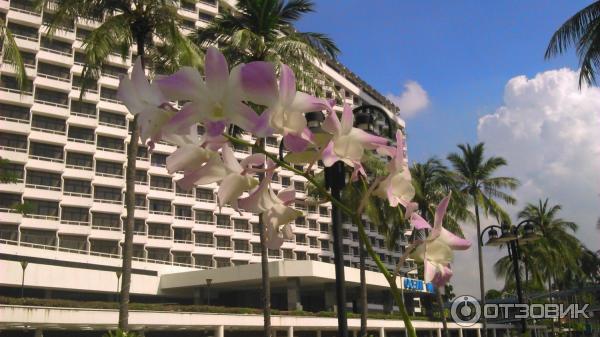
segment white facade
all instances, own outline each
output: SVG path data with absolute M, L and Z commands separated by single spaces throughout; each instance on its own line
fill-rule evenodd
M 51 18 L 52 12 L 37 13 L 27 0 L 0 0 L 0 16 L 4 17 L 23 54 L 32 88 L 22 94 L 16 89 L 13 69 L 3 62 L 0 72 L 0 157 L 11 161 L 8 170 L 17 176 L 17 184 L 0 184 L 0 252 L 12 256 L 37 257 L 115 267 L 120 265 L 123 220 L 126 215 L 124 203 L 126 149 L 130 116 L 125 107 L 115 98 L 119 75 L 131 71 L 132 53 L 124 62 L 119 56 L 111 55 L 96 88 L 92 88 L 79 103 L 83 38 L 101 22 L 80 19 L 71 27 L 59 28 L 51 41 L 46 36 L 44 23 Z M 136 162 L 138 174 L 135 188 L 138 200 L 134 241 L 134 268 L 155 271 L 160 274 L 186 270 L 204 269 L 260 262 L 260 250 L 256 215 L 245 212 L 241 214 L 228 207 L 217 209 L 215 193 L 217 185 L 198 187 L 190 192 L 180 190 L 174 182 L 180 177 L 166 173 L 165 158 L 177 148 L 166 143 L 158 143 L 151 154 L 143 146 Z M 271 259 L 302 260 L 333 262 L 330 205 L 311 205 L 306 202 L 306 179 L 281 169 L 273 182 L 276 190 L 293 184 L 298 192 L 295 207 L 306 212 L 294 225 L 295 240 L 284 243 L 280 250 L 269 252 Z M 395 116 L 396 108 L 374 91 L 338 64 L 322 64 L 322 68 L 334 81 L 345 102 L 353 105 L 365 103 L 380 106 L 404 128 L 404 122 Z M 186 23 L 183 27 L 204 27 L 218 12 L 217 1 L 204 0 L 191 4 L 183 2 L 179 13 Z M 344 223 L 344 248 L 346 265 L 354 267 L 358 266 L 358 235 L 356 226 Z M 384 239 L 373 226 L 369 226 L 369 237 L 384 261 L 392 268 L 404 249 L 390 252 L 385 248 Z M 20 274 L 1 273 L 0 284 L 13 286 L 20 285 Z M 16 203 L 25 203 L 31 207 L 25 217 L 11 208 Z M 35 287 L 78 289 L 74 284 L 36 284 Z M 268 139 L 266 149 L 277 153 L 276 139 Z M 137 288 L 134 275 L 133 292 L 150 293 L 156 290 Z M 236 154 L 240 159 L 247 155 L 248 149 L 236 148 Z M 376 270 L 375 264 L 368 260 L 369 269 Z M 336 72 L 335 68 L 342 69 L 347 75 Z

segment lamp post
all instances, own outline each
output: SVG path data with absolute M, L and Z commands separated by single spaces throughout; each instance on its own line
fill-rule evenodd
M 22 269 L 22 276 L 21 293 L 21 298 L 24 298 L 24 288 L 25 272 L 28 265 L 28 262 L 26 261 L 22 261 L 20 262 Z
M 504 223 L 500 226 L 493 225 L 486 228 L 482 231 L 479 242 L 483 247 L 483 235 L 489 231 L 488 235 L 489 241 L 484 245 L 491 246 L 499 246 L 503 244 L 507 244 L 507 246 L 509 257 L 512 261 L 516 285 L 517 299 L 519 304 L 523 304 L 523 296 L 521 284 L 521 277 L 519 269 L 520 249 L 519 242 L 526 243 L 539 239 L 539 236 L 535 232 L 534 223 L 530 220 L 524 220 L 515 226 L 511 226 L 507 223 Z M 524 333 L 527 331 L 527 322 L 526 318 L 521 318 L 521 332 Z M 500 230 L 501 236 L 498 236 L 497 228 Z M 523 233 L 521 236 L 520 231 L 523 227 Z
M 348 329 L 346 313 L 346 296 L 344 266 L 343 249 L 343 238 L 342 215 L 341 209 L 332 203 L 332 229 L 334 258 L 336 281 L 336 297 L 338 328 L 338 337 L 348 337 Z M 345 166 L 343 162 L 339 161 L 324 169 L 326 187 L 330 190 L 331 196 L 337 200 L 341 200 L 341 192 L 346 184 L 346 177 Z M 369 105 L 363 105 L 354 109 L 355 121 L 354 126 L 365 131 L 370 131 L 370 127 L 373 120 L 373 114 L 380 113 L 387 118 L 387 116 L 380 107 Z M 308 128 L 314 133 L 318 143 L 322 138 L 319 134 L 323 134 L 321 127 L 321 123 L 324 119 L 324 114 L 320 111 L 310 112 L 305 114 Z M 391 126 L 388 130 L 391 132 Z

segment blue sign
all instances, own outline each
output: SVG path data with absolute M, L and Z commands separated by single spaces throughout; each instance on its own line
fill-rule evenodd
M 409 290 L 419 291 L 433 293 L 435 292 L 435 289 L 432 283 L 425 283 L 424 281 L 416 279 L 408 278 L 404 278 L 403 287 L 404 289 Z

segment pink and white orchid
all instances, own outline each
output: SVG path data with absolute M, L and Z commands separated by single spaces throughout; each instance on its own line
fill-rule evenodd
M 170 121 L 166 127 L 178 130 L 185 129 L 191 125 L 201 122 L 205 124 L 208 133 L 213 135 L 222 133 L 228 123 L 232 123 L 246 130 L 261 136 L 266 131 L 261 128 L 261 118 L 248 106 L 242 102 L 243 97 L 240 85 L 240 70 L 243 65 L 235 66 L 230 73 L 226 59 L 220 51 L 213 47 L 209 47 L 206 53 L 205 62 L 205 79 L 193 68 L 185 67 L 173 74 L 156 80 L 156 84 L 171 100 L 189 100 L 182 108 Z
M 323 129 L 333 135 L 332 139 L 323 151 L 322 157 L 323 163 L 326 167 L 331 167 L 336 161 L 341 161 L 349 166 L 354 168 L 353 179 L 357 178 L 359 173 L 366 175 L 361 162 L 365 150 L 374 150 L 381 146 L 386 146 L 389 141 L 385 138 L 376 136 L 357 128 L 353 127 L 354 119 L 353 113 L 349 105 L 345 104 L 343 109 L 341 122 L 335 112 L 331 111 L 323 123 Z
M 410 172 L 404 156 L 404 137 L 400 129 L 396 133 L 396 147 L 379 147 L 380 153 L 388 155 L 392 157 L 391 161 L 388 164 L 389 175 L 380 183 L 374 194 L 384 199 L 387 198 L 391 207 L 397 207 L 399 203 L 406 208 L 405 215 L 408 219 L 417 208 L 417 204 L 411 201 L 414 197 L 415 193 Z
M 241 68 L 241 83 L 246 98 L 257 104 L 267 106 L 261 117 L 274 132 L 284 136 L 284 144 L 289 151 L 303 151 L 311 141 L 311 134 L 307 127 L 307 123 L 303 113 L 313 111 L 318 111 L 330 109 L 329 105 L 326 100 L 317 98 L 305 93 L 296 90 L 296 80 L 293 71 L 285 64 L 281 64 L 281 72 L 278 85 L 274 65 L 268 62 L 251 62 Z
M 147 79 L 141 64 L 141 59 L 139 56 L 134 65 L 131 75 L 131 79 L 125 77 L 121 77 L 117 93 L 118 100 L 121 100 L 131 113 L 138 116 L 138 124 L 140 128 L 140 137 L 143 143 L 150 139 L 151 144 L 160 140 L 164 131 L 164 125 L 175 115 L 175 111 L 169 108 L 168 100 L 155 83 L 150 84 Z
M 423 261 L 425 266 L 424 270 L 426 282 L 432 282 L 435 286 L 440 287 L 444 286 L 450 279 L 452 275 L 450 264 L 453 260 L 453 250 L 466 250 L 471 246 L 471 242 L 465 239 L 459 237 L 442 227 L 443 220 L 450 200 L 450 194 L 441 201 L 437 207 L 434 219 L 434 224 L 433 229 L 421 216 L 416 213 L 411 214 L 411 222 L 416 230 L 431 229 L 430 233 L 423 243 L 418 246 L 411 255 L 414 258 L 419 261 Z
M 267 166 L 267 170 L 265 178 L 261 181 L 258 187 L 247 197 L 239 200 L 238 205 L 245 210 L 250 212 L 262 214 L 262 218 L 265 228 L 267 239 L 265 245 L 271 249 L 276 249 L 282 246 L 285 239 L 292 239 L 293 235 L 290 223 L 303 213 L 289 206 L 295 199 L 295 189 L 291 187 L 281 190 L 276 196 L 270 186 L 274 168 L 274 163 L 269 160 Z

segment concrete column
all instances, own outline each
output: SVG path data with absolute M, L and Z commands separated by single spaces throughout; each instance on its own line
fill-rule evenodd
M 405 327 L 404 332 L 405 337 L 409 337 L 409 334 L 407 329 Z M 416 330 L 415 331 L 416 333 Z
M 222 325 L 218 326 L 216 326 L 214 330 L 214 337 L 223 337 L 225 336 L 224 331 L 224 326 Z
M 385 331 L 384 327 L 380 327 L 379 330 L 379 337 L 385 337 Z
M 497 337 L 497 330 L 498 329 L 494 328 L 492 330 L 492 337 Z
M 336 293 L 335 284 L 331 283 L 332 284 L 325 284 L 324 291 L 325 309 L 331 311 L 337 312 L 336 303 Z
M 294 335 L 294 328 L 293 326 L 289 326 L 287 329 L 287 337 L 293 337 Z
M 321 330 L 317 330 L 316 333 L 316 337 L 322 337 L 322 333 Z
M 477 337 L 481 337 L 481 330 L 483 329 L 478 328 L 476 331 L 476 333 Z
M 34 337 L 43 337 L 43 330 L 41 329 L 36 329 L 34 335 Z
M 300 279 L 296 277 L 292 278 L 287 278 L 287 310 L 291 311 L 296 310 L 302 310 L 301 300 L 300 293 Z
M 437 330 L 436 328 L 436 337 L 442 337 L 442 330 L 438 328 Z
M 458 330 L 458 337 L 463 337 L 463 330 L 464 329 L 460 328 Z
M 352 330 L 352 336 L 354 337 L 358 337 L 358 331 L 356 330 Z
M 433 337 L 433 330 L 428 330 L 429 337 Z

